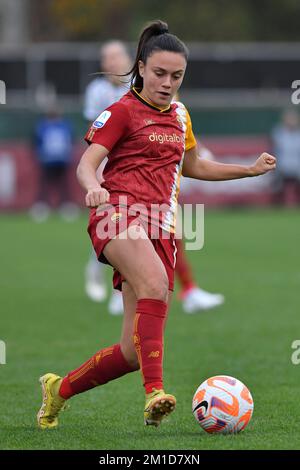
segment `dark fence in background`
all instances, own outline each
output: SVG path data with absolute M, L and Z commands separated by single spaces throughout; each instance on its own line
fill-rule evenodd
M 190 56 L 187 72 L 182 88 L 182 92 L 187 104 L 196 108 L 216 106 L 279 107 L 286 106 L 290 103 L 291 85 L 294 80 L 300 79 L 300 43 L 193 43 L 189 44 Z M 78 98 L 82 96 L 86 86 L 92 78 L 91 74 L 99 71 L 99 44 L 91 43 L 42 43 L 16 47 L 0 46 L 0 79 L 6 81 L 8 94 L 8 107 L 35 107 L 35 93 L 41 83 L 51 83 L 55 88 L 63 105 L 67 104 L 69 110 L 79 110 L 81 104 Z M 134 45 L 130 44 L 130 48 L 134 55 Z

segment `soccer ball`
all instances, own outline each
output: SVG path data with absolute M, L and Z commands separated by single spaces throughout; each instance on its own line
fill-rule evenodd
M 242 431 L 247 425 L 252 417 L 254 405 L 252 397 L 249 390 L 242 382 L 235 378 L 223 375 L 221 376 L 215 376 L 208 379 L 201 384 L 196 391 L 193 398 L 192 409 L 195 418 L 200 425 L 206 432 L 211 433 L 233 434 Z

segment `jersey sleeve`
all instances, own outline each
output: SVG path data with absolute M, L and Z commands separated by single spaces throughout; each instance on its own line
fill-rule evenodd
M 117 143 L 122 138 L 126 136 L 128 132 L 128 128 L 130 120 L 129 112 L 127 108 L 124 104 L 117 102 L 109 107 L 98 116 L 89 129 L 84 138 L 84 139 L 88 144 L 95 143 L 102 145 L 110 151 Z
M 197 142 L 192 129 L 192 124 L 190 116 L 188 111 L 185 107 L 187 120 L 186 124 L 187 128 L 186 127 L 185 142 L 185 151 L 187 151 L 196 146 L 197 144 Z

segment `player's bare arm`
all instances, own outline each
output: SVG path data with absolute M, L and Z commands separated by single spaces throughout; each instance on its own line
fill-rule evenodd
M 267 173 L 267 172 L 276 168 L 276 158 L 273 156 L 265 152 L 261 154 L 253 165 L 249 166 L 244 165 L 226 164 L 199 158 L 199 153 L 196 146 L 185 152 L 182 175 L 188 177 L 203 180 L 219 180 L 217 181 L 236 179 L 247 177 L 258 176 Z
M 82 156 L 77 169 L 77 178 L 82 187 L 87 191 L 85 199 L 86 205 L 88 207 L 95 207 L 108 201 L 109 201 L 109 194 L 107 190 L 101 187 L 96 175 L 96 171 L 109 152 L 104 146 L 94 143 L 92 143 L 86 150 Z
M 198 153 L 199 157 L 210 161 L 215 161 L 216 158 L 215 157 L 211 150 L 201 144 L 198 144 Z

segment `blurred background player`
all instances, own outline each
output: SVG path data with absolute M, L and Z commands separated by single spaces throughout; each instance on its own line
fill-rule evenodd
M 176 257 L 175 275 L 180 285 L 180 289 L 178 297 L 182 302 L 182 307 L 184 312 L 189 314 L 216 307 L 224 303 L 224 295 L 217 293 L 210 293 L 199 287 L 194 275 L 191 265 L 187 257 L 184 246 L 184 240 L 181 238 L 176 238 L 175 241 L 177 250 Z M 198 142 L 199 157 L 214 161 L 214 156 L 211 151 Z M 179 204 L 182 197 L 187 190 L 189 185 L 189 180 L 181 175 L 179 199 Z M 177 95 L 176 100 L 179 99 Z
M 53 105 L 46 111 L 36 123 L 34 131 L 34 151 L 40 167 L 40 176 L 38 201 L 30 208 L 30 214 L 35 221 L 41 222 L 47 219 L 52 208 L 58 207 L 62 217 L 70 221 L 78 215 L 78 210 L 74 204 L 70 202 L 67 177 L 67 172 L 72 160 L 73 144 L 73 130 L 70 122 L 62 115 L 57 106 Z
M 290 206 L 300 205 L 300 124 L 299 115 L 294 109 L 286 109 L 281 116 L 281 121 L 274 129 L 271 136 L 273 147 L 273 151 L 276 152 L 278 165 L 276 175 L 274 175 L 276 190 L 274 198 L 274 203 Z
M 87 87 L 85 94 L 83 114 L 85 119 L 91 124 L 102 111 L 118 100 L 129 90 L 129 86 L 125 79 L 117 76 L 128 72 L 131 67 L 131 59 L 128 51 L 126 47 L 121 41 L 116 40 L 112 40 L 105 43 L 100 50 L 100 63 L 103 74 L 94 79 Z M 101 263 L 99 263 L 93 250 L 87 264 L 85 272 L 85 287 L 86 293 L 91 300 L 98 302 L 105 300 L 107 293 L 105 274 L 106 267 Z M 114 289 L 108 304 L 108 309 L 110 314 L 117 315 L 123 313 L 123 302 L 121 293 Z M 99 169 L 97 175 L 100 182 L 102 181 L 102 172 L 106 162 L 106 159 Z
M 184 312 L 189 314 L 216 307 L 224 303 L 224 297 L 222 294 L 214 293 L 210 293 L 199 287 L 194 275 L 191 265 L 187 257 L 184 246 L 184 240 L 181 238 L 176 238 L 175 241 L 177 250 L 176 257 L 175 275 L 180 286 L 180 290 L 178 296 L 182 303 L 182 307 Z M 199 157 L 214 161 L 214 156 L 211 151 L 198 142 Z M 180 185 L 179 202 L 190 184 L 188 179 L 181 176 Z M 179 96 L 177 93 L 173 100 L 179 101 Z

